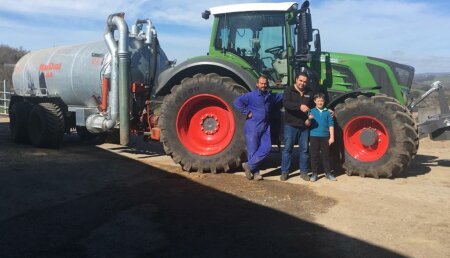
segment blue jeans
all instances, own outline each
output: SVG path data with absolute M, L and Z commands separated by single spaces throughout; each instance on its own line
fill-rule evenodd
M 299 149 L 299 163 L 300 173 L 308 173 L 308 151 L 309 127 L 296 127 L 285 124 L 284 127 L 284 147 L 282 151 L 281 173 L 284 174 L 288 173 L 291 165 L 291 156 L 294 145 L 296 139 L 298 139 Z

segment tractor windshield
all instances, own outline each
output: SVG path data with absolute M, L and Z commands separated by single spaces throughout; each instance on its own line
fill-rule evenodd
M 215 42 L 215 48 L 226 53 L 231 53 L 240 57 L 250 64 L 258 73 L 267 75 L 270 85 L 286 85 L 288 81 L 287 64 L 287 56 L 285 34 L 285 30 L 284 13 L 264 12 L 254 12 L 252 13 L 230 13 L 219 16 L 219 22 Z

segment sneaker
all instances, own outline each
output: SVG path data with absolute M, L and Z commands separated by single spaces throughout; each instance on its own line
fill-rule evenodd
M 252 180 L 253 179 L 253 175 L 250 170 L 247 163 L 243 163 L 242 166 L 244 170 L 246 178 L 249 180 Z
M 286 181 L 287 180 L 289 175 L 287 174 L 289 173 L 282 173 L 280 177 L 280 181 Z
M 325 176 L 328 180 L 333 181 L 337 181 L 337 180 L 332 174 L 328 174 Z
M 263 180 L 263 178 L 260 174 L 256 174 L 256 172 L 253 177 L 253 179 L 258 181 Z
M 317 181 L 317 174 L 312 174 L 311 178 L 310 176 L 310 181 L 313 182 Z
M 300 178 L 306 181 L 310 181 L 310 177 L 305 173 L 300 173 Z

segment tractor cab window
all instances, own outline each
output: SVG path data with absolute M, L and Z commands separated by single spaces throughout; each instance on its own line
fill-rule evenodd
M 273 13 L 255 12 L 253 13 L 237 13 L 225 14 L 219 17 L 219 23 L 215 43 L 215 48 L 221 50 L 225 53 L 231 53 L 240 57 L 253 67 L 258 73 L 267 75 L 270 85 L 286 85 L 288 81 L 287 74 L 288 67 L 287 64 L 287 55 L 285 35 L 284 13 Z

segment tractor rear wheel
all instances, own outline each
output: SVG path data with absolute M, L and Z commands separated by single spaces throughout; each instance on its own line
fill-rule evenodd
M 13 104 L 13 105 L 9 113 L 10 121 L 10 131 L 12 140 L 17 143 L 29 143 L 29 138 L 27 129 L 27 125 L 29 116 L 31 109 L 31 105 L 27 102 L 17 102 Z
M 185 78 L 180 84 L 173 88 L 172 93 L 165 98 L 161 107 L 161 113 L 159 124 L 161 131 L 161 137 L 166 153 L 170 155 L 175 162 L 181 164 L 182 168 L 187 171 L 211 172 L 216 174 L 219 170 L 226 172 L 241 165 L 241 159 L 245 153 L 245 142 L 243 133 L 238 133 L 244 124 L 244 117 L 235 111 L 232 105 L 235 98 L 246 89 L 238 85 L 230 78 L 220 76 L 216 74 L 198 74 L 190 78 Z
M 355 98 L 350 98 L 346 99 L 345 103 L 338 104 L 335 109 L 338 130 L 336 139 L 342 141 L 341 144 L 343 148 L 343 166 L 348 175 L 370 176 L 375 178 L 396 176 L 404 172 L 417 152 L 418 144 L 418 139 L 417 129 L 415 121 L 407 110 L 395 99 L 382 94 L 378 94 L 373 96 L 367 96 L 361 95 Z
M 33 145 L 37 147 L 56 148 L 60 147 L 62 142 L 65 130 L 64 123 L 64 118 L 62 113 L 58 105 L 51 103 L 40 103 L 35 105 L 34 105 L 30 113 L 28 121 L 28 133 L 30 140 Z

